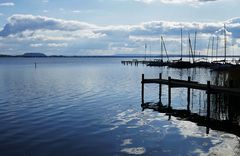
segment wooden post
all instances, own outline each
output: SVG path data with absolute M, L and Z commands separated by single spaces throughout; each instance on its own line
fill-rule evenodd
M 141 81 L 142 85 L 142 104 L 144 104 L 144 74 L 142 74 L 142 83 Z
M 229 87 L 232 88 L 233 88 L 233 80 L 229 80 Z
M 228 109 L 228 117 L 230 121 L 233 121 L 233 106 L 232 108 L 233 103 L 235 103 L 236 98 L 235 97 L 231 95 L 227 95 L 228 97 L 227 103 Z M 233 80 L 229 80 L 229 88 L 233 88 Z
M 168 87 L 168 107 L 170 110 L 171 106 L 171 77 L 168 77 L 168 84 L 169 82 Z
M 187 92 L 187 111 L 190 112 L 190 87 L 188 87 Z M 191 77 L 189 76 L 188 78 L 188 82 L 190 82 L 191 81 Z
M 210 94 L 211 96 L 210 91 L 210 81 L 207 81 L 207 123 L 208 121 L 206 129 L 206 134 L 209 134 L 209 124 L 208 126 L 210 119 Z
M 206 134 L 209 134 L 209 130 L 210 130 L 208 125 L 206 128 Z
M 211 96 L 210 91 L 210 81 L 207 81 L 207 118 L 209 121 L 210 117 L 210 94 Z
M 159 104 L 162 105 L 161 97 L 162 93 L 162 85 L 160 81 L 159 86 Z M 160 73 L 159 76 L 159 80 L 162 80 L 162 73 Z

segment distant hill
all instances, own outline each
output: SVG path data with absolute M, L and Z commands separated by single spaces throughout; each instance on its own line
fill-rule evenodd
M 24 53 L 24 54 L 20 56 L 24 57 L 47 57 L 45 54 L 41 53 Z
M 10 55 L 0 54 L 0 57 L 13 57 Z

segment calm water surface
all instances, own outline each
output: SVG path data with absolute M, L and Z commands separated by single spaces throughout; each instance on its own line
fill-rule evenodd
M 120 59 L 97 58 L 2 58 L 0 60 L 0 156 L 62 156 L 69 155 L 73 156 L 86 155 L 127 155 L 131 154 L 140 155 L 164 155 L 168 156 L 179 155 L 238 155 L 240 147 L 240 143 L 239 138 L 234 135 L 216 131 L 210 130 L 210 134 L 205 134 L 206 128 L 187 121 L 180 121 L 173 117 L 170 121 L 166 115 L 148 110 L 142 111 L 141 106 L 141 74 L 143 73 L 150 78 L 157 77 L 161 71 L 164 78 L 171 76 L 174 78 L 186 79 L 189 75 L 195 80 L 205 83 L 210 80 L 212 75 L 210 71 L 206 69 L 186 70 L 171 69 L 166 67 L 160 68 L 152 68 L 141 65 L 137 66 L 124 66 L 120 64 Z M 182 108 L 186 108 L 186 90 L 174 89 L 172 102 L 174 107 Z M 154 85 L 147 85 L 145 88 L 146 92 L 145 101 L 158 101 L 158 86 Z M 193 98 L 198 95 L 193 94 L 192 109 L 198 111 L 202 109 L 197 98 Z M 163 92 L 163 103 L 167 103 L 167 87 Z M 35 60 L 38 64 L 36 70 L 34 67 Z

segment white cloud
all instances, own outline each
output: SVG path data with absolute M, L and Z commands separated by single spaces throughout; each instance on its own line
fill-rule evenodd
M 59 7 L 59 11 L 64 12 L 65 10 L 66 9 L 60 8 Z
M 86 10 L 73 10 L 72 12 L 77 14 L 80 13 L 91 13 L 95 11 L 93 10 L 90 9 Z
M 170 3 L 174 4 L 189 3 L 200 3 L 209 2 L 220 1 L 218 0 L 161 0 L 162 3 Z
M 5 14 L 1 13 L 0 12 L 0 16 L 3 16 Z
M 39 43 L 35 43 L 37 44 L 30 44 L 30 47 L 34 47 L 35 48 L 43 46 L 43 44 Z
M 83 11 L 79 10 L 74 10 L 71 12 L 76 13 L 81 13 Z
M 0 36 L 7 36 L 11 34 L 15 34 L 20 33 L 27 30 L 30 31 L 35 31 L 40 29 L 45 30 L 55 30 L 68 31 L 72 31 L 83 30 L 93 28 L 97 26 L 93 25 L 87 23 L 75 21 L 67 21 L 59 19 L 50 18 L 42 16 L 24 15 L 20 15 L 16 14 L 18 15 L 14 15 L 8 18 L 8 22 L 4 27 L 4 29 L 0 32 Z
M 67 47 L 69 45 L 66 43 L 48 43 L 48 46 L 51 47 Z
M 15 3 L 11 2 L 6 2 L 4 3 L 0 3 L 0 6 L 15 6 Z
M 46 45 L 51 48 L 64 47 L 77 49 L 82 52 L 90 52 L 88 51 L 97 52 L 110 52 L 114 51 L 115 53 L 124 52 L 128 53 L 140 52 L 144 49 L 143 47 L 144 43 L 148 43 L 152 45 L 152 50 L 157 53 L 160 49 L 159 40 L 160 35 L 163 35 L 165 39 L 167 47 L 171 52 L 175 52 L 179 51 L 180 33 L 180 29 L 183 28 L 184 40 L 185 38 L 184 44 L 187 45 L 187 41 L 188 33 L 193 34 L 196 30 L 198 33 L 198 44 L 197 46 L 198 50 L 205 50 L 208 42 L 208 38 L 213 35 L 222 37 L 224 23 L 226 24 L 228 33 L 228 40 L 238 42 L 240 37 L 240 18 L 235 18 L 225 21 L 221 21 L 213 23 L 209 22 L 180 22 L 158 21 L 153 21 L 137 24 L 139 25 L 120 25 L 98 26 L 96 25 L 78 21 L 73 21 L 51 18 L 43 16 L 23 15 L 14 15 L 10 17 L 2 30 L 0 30 L 0 39 L 5 42 L 10 42 L 16 44 L 14 40 L 20 41 L 19 46 L 23 43 L 27 43 L 32 47 L 41 45 L 34 45 L 37 43 L 44 43 L 42 46 Z
M 133 0 L 135 1 L 144 3 L 148 4 L 156 2 L 159 2 L 169 4 L 200 4 L 208 2 L 213 2 L 218 1 L 220 0 Z

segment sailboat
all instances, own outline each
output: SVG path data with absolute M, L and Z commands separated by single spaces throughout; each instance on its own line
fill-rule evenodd
M 213 66 L 211 68 L 214 70 L 224 70 L 235 69 L 233 68 L 238 67 L 230 63 L 228 63 L 226 58 L 227 56 L 227 43 L 226 30 L 226 26 L 224 23 L 224 60 L 218 61 L 217 63 L 215 62 Z
M 196 60 L 195 65 L 196 67 L 209 68 L 213 65 L 212 63 L 208 61 L 208 56 L 210 55 L 208 55 L 210 50 L 210 46 L 212 42 L 212 55 L 213 53 L 214 39 L 212 36 L 209 38 L 207 52 L 207 57 L 205 58 L 203 58 Z
M 192 45 L 191 44 L 190 33 L 189 36 L 189 41 L 188 39 L 189 43 L 189 61 L 183 61 L 182 57 L 183 49 L 183 45 L 182 40 L 183 42 L 182 33 L 182 27 L 181 30 L 181 58 L 178 60 L 173 60 L 169 65 L 169 67 L 176 68 L 190 68 L 194 67 L 193 63 L 190 62 L 190 51 L 192 54 L 193 57 Z M 193 59 L 194 61 L 194 58 Z
M 163 36 L 160 37 L 161 51 L 161 59 L 157 59 L 153 61 L 151 61 L 146 65 L 149 66 L 167 66 L 169 63 L 169 58 L 166 47 L 163 37 Z M 164 50 L 167 58 L 167 62 L 164 62 L 163 59 L 163 52 Z

